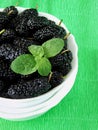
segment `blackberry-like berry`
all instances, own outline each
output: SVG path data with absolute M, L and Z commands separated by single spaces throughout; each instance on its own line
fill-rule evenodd
M 66 54 L 59 54 L 54 57 L 50 58 L 50 61 L 53 67 L 63 66 L 64 63 L 68 61 L 66 60 L 68 59 Z
M 14 7 L 16 6 L 11 6 L 7 7 L 2 11 L 7 13 L 10 20 L 13 18 L 15 18 L 17 16 L 18 12 L 17 8 Z
M 61 54 L 61 53 L 57 55 L 54 57 L 50 58 L 50 61 L 53 67 L 53 71 L 54 70 L 61 72 L 63 75 L 63 76 L 67 74 L 71 69 L 72 67 L 71 68 L 72 55 L 71 51 L 66 51 L 65 53 Z
M 56 25 L 49 25 L 51 26 L 47 26 L 41 29 L 40 29 L 34 33 L 33 37 L 35 41 L 38 41 L 42 43 L 54 37 L 61 37 L 65 36 L 66 31 L 61 27 Z
M 51 25 L 53 29 L 57 30 L 54 36 L 55 37 L 64 38 L 64 37 L 66 34 L 66 30 L 62 27 L 55 24 L 56 25 Z
M 18 37 L 14 39 L 13 44 L 14 45 L 18 47 L 18 48 L 22 48 L 22 50 L 26 53 L 28 50 L 28 46 L 33 45 L 39 45 L 39 43 L 35 41 L 24 38 L 22 38 Z
M 10 44 L 9 44 L 5 43 L 7 44 L 2 44 L 0 47 L 0 57 L 5 57 L 6 60 L 8 60 L 12 61 L 13 60 L 18 56 L 25 53 L 23 49 L 22 48 L 18 48 L 16 45 L 15 47 Z
M 67 39 L 64 39 L 64 50 L 67 50 Z
M 4 29 L 7 25 L 8 21 L 9 21 L 7 13 L 3 12 L 0 12 L 0 30 Z
M 31 8 L 29 9 L 24 10 L 21 14 L 20 12 L 20 16 L 22 17 L 26 17 L 24 18 L 28 17 L 26 18 L 28 19 L 32 17 L 37 17 L 38 16 L 38 12 L 37 9 Z
M 31 9 L 27 9 L 25 10 L 16 16 L 12 21 L 11 24 L 13 24 L 13 26 L 12 27 L 16 28 L 18 25 L 20 25 L 22 22 L 24 25 L 26 25 L 27 28 L 27 21 L 30 19 L 33 18 L 33 19 L 35 18 L 36 19 L 37 16 L 38 16 L 38 13 L 37 10 L 32 8 Z M 26 22 L 24 23 L 24 21 Z M 22 26 L 23 26 L 23 25 Z M 20 27 L 20 26 L 19 26 Z M 22 28 L 23 28 L 23 27 Z
M 49 21 L 49 25 L 56 25 L 56 23 L 54 21 L 50 20 Z
M 50 79 L 49 83 L 51 84 L 52 88 L 56 87 L 57 86 L 63 82 L 63 79 L 62 76 L 63 78 L 62 74 L 57 71 L 53 71 L 51 76 Z
M 4 57 L 0 57 L 0 79 L 3 79 L 1 78 L 5 76 L 5 75 L 4 71 L 6 67 L 7 69 L 8 65 L 9 64 L 6 64 Z
M 2 57 L 1 59 L 0 57 L 0 79 L 1 79 L 8 83 L 13 82 L 19 80 L 19 78 L 20 76 L 12 71 L 10 68 L 10 62 L 6 60 Z
M 49 27 L 45 27 L 35 32 L 33 36 L 34 40 L 42 43 L 52 38 L 53 38 L 54 34 L 55 33 L 50 30 L 50 25 Z
M 1 44 L 7 42 L 7 43 L 11 43 L 15 37 L 16 35 L 14 31 L 15 30 L 7 29 L 0 35 L 0 42 Z
M 39 77 L 41 78 L 34 79 L 33 84 L 34 92 L 34 96 L 38 96 L 44 93 L 45 93 L 51 89 L 51 87 L 50 83 L 49 83 L 47 78 L 43 77 Z
M 37 31 L 35 30 L 37 30 L 48 25 L 49 25 L 49 20 L 47 18 L 42 16 L 37 16 L 39 17 L 29 19 L 27 23 L 27 24 L 29 28 L 29 29 Z
M 72 69 L 71 62 L 67 61 L 68 62 L 64 62 L 66 63 L 62 66 L 57 68 L 57 71 L 58 69 L 60 73 L 61 72 L 63 76 L 64 76 L 69 73 L 70 70 Z
M 23 18 L 20 23 L 16 26 L 15 30 L 19 36 L 29 36 L 29 29 L 27 25 L 27 20 L 28 22 L 27 18 Z
M 71 62 L 73 58 L 72 53 L 69 49 L 68 51 L 66 51 L 67 56 L 69 61 Z
M 38 96 L 48 91 L 50 91 L 48 90 L 52 87 L 51 86 L 48 81 L 47 78 L 37 78 L 39 79 L 35 79 L 33 80 L 28 82 L 24 82 L 22 81 L 16 85 L 11 85 L 9 89 L 8 90 L 8 95 L 12 98 L 16 99 L 25 98 L 29 98 L 33 97 Z
M 15 28 L 19 25 L 23 18 L 24 17 L 22 17 L 19 15 L 17 15 L 17 16 L 9 21 L 7 28 L 10 28 L 15 30 Z

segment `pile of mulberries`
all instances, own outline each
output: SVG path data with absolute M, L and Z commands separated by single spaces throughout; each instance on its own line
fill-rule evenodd
M 62 27 L 61 26 L 56 24 L 54 21 L 50 20 L 43 16 L 39 16 L 37 9 L 32 8 L 24 10 L 23 12 L 19 13 L 16 7 L 14 6 L 10 6 L 5 8 L 1 13 L 0 11 L 0 97 L 15 99 L 19 99 L 35 97 L 45 93 L 49 91 L 63 82 L 63 76 L 65 76 L 71 69 L 72 68 L 71 63 L 73 58 L 72 53 L 67 47 L 67 39 L 64 39 L 65 46 L 64 47 L 62 51 L 57 55 L 49 59 L 51 63 L 52 67 L 52 72 L 47 76 L 42 76 L 38 74 L 38 72 L 25 76 L 18 74 L 14 73 L 11 69 L 10 66 L 12 61 L 18 56 L 22 54 L 29 53 L 27 48 L 31 45 L 42 45 L 42 43 L 50 39 L 55 38 L 61 38 L 63 39 L 66 34 L 66 30 Z

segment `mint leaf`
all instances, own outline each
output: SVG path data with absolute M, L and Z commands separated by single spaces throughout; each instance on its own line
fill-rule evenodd
M 29 46 L 28 49 L 29 50 L 31 54 L 24 54 L 17 57 L 11 64 L 11 68 L 14 72 L 19 74 L 26 75 L 31 74 L 37 70 L 38 70 L 39 74 L 43 76 L 47 76 L 51 71 L 51 64 L 49 60 L 46 58 L 52 57 L 56 55 L 63 49 L 64 45 L 64 41 L 62 39 L 58 38 L 54 38 L 50 40 L 49 40 L 42 44 L 42 46 L 34 45 Z
M 26 75 L 30 74 L 36 71 L 37 70 L 36 63 L 35 59 L 34 59 L 33 55 L 29 54 L 25 54 L 18 56 L 11 64 L 11 68 L 14 72 L 19 74 Z
M 40 61 L 38 67 L 39 65 L 38 70 L 39 74 L 43 76 L 47 76 L 51 71 L 51 64 L 49 60 L 47 58 L 43 57 Z
M 62 39 L 58 38 L 54 38 L 50 40 L 49 40 L 44 43 L 43 44 L 42 46 L 44 50 L 44 53 L 47 58 L 52 57 L 56 55 L 63 49 L 64 45 L 64 41 Z
M 34 45 L 32 45 L 28 47 L 28 49 L 33 56 L 36 57 L 37 56 L 41 58 L 44 54 L 44 51 L 42 46 Z

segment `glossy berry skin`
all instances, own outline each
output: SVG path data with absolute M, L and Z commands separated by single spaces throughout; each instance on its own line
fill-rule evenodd
M 54 21 L 50 20 L 49 21 L 49 25 L 56 25 L 56 23 Z
M 15 29 L 16 32 L 18 36 L 25 36 L 25 37 L 29 36 L 29 29 L 27 25 L 27 18 L 24 18 L 20 21 L 22 22 L 19 22 Z
M 0 36 L 0 43 L 2 44 L 3 43 L 7 43 L 5 42 L 10 43 L 11 43 L 16 36 L 15 31 L 10 29 L 5 29 L 5 30 Z
M 49 83 L 51 84 L 52 88 L 56 87 L 63 82 L 63 77 L 61 73 L 57 71 L 53 71 L 51 76 L 50 79 Z
M 26 17 L 25 18 L 27 17 L 28 19 L 32 17 L 37 17 L 38 16 L 38 12 L 37 9 L 31 8 L 29 9 L 24 10 L 21 14 L 20 12 L 20 16 L 22 17 Z
M 16 17 L 18 13 L 17 7 L 16 9 L 15 6 L 10 6 L 8 7 L 7 7 L 2 11 L 8 14 L 8 17 L 10 20 Z
M 56 68 L 60 71 L 58 72 L 61 72 L 63 76 L 64 76 L 69 73 L 72 68 L 71 63 L 68 61 L 61 67 Z
M 67 63 L 67 55 L 61 54 L 59 54 L 54 57 L 50 58 L 50 61 L 53 67 L 55 67 L 62 66 L 66 61 Z
M 71 62 L 73 58 L 72 55 L 71 51 L 66 51 L 65 53 L 61 54 L 61 53 L 57 55 L 54 57 L 50 58 L 50 61 L 53 67 L 53 70 L 56 70 L 60 72 L 60 74 L 61 72 L 64 77 L 69 71 L 70 71 L 72 67 L 71 66 Z
M 17 28 L 16 31 L 19 32 L 20 35 L 22 31 L 22 34 L 23 34 L 23 31 L 26 31 L 27 30 L 27 22 L 29 19 L 33 18 L 33 19 L 36 18 L 38 16 L 38 13 L 37 10 L 32 8 L 31 9 L 27 9 L 23 11 L 24 11 L 17 15 L 14 19 L 12 19 L 12 21 L 10 22 L 9 26 L 14 29 L 14 28 Z M 26 35 L 26 33 L 24 33 Z M 23 30 L 21 31 L 21 30 Z M 25 26 L 26 26 L 26 27 Z M 20 30 L 20 31 L 19 30 Z
M 33 36 L 34 40 L 42 43 L 52 38 L 53 38 L 54 34 L 51 30 L 51 27 L 49 26 L 47 27 L 45 27 L 35 32 Z
M 43 43 L 44 42 L 54 37 L 63 37 L 64 36 L 66 32 L 65 31 L 62 27 L 60 27 L 57 25 L 49 25 L 51 26 L 47 26 L 41 29 L 40 29 L 34 33 L 33 37 L 35 41 L 39 41 Z
M 0 30 L 4 29 L 7 25 L 8 21 L 9 21 L 7 13 L 3 12 L 0 12 Z
M 29 28 L 30 29 L 34 31 L 35 30 L 36 31 L 41 28 L 46 26 L 49 25 L 49 20 L 45 17 L 41 16 L 37 16 L 39 17 L 29 19 L 27 23 L 27 24 Z
M 20 76 L 12 71 L 10 68 L 10 62 L 9 61 L 4 59 L 4 57 L 0 58 L 0 79 L 4 80 L 5 83 L 9 83 L 7 85 L 10 83 L 15 82 L 18 80 L 19 80 Z
M 48 81 L 47 78 L 41 78 L 43 77 L 39 78 L 38 78 L 31 81 L 26 82 L 22 82 L 22 80 L 19 84 L 15 85 L 11 85 L 9 89 L 8 90 L 8 95 L 12 98 L 16 99 L 25 98 L 29 98 L 33 97 L 38 96 L 48 91 L 50 91 L 48 90 L 52 87 L 51 86 Z
M 69 50 L 67 52 L 66 50 L 67 56 L 69 61 L 71 62 L 73 58 L 72 52 Z
M 10 44 L 5 43 L 7 44 L 2 44 L 0 47 L 0 57 L 3 57 L 7 60 L 12 61 L 18 56 L 25 53 L 23 49 L 21 48 L 16 47 L 18 46 L 14 46 Z
M 29 39 L 17 37 L 18 38 L 15 38 L 13 42 L 13 46 L 17 46 L 17 48 L 22 48 L 22 49 L 25 53 L 28 52 L 28 46 L 33 45 L 39 45 L 39 43 L 35 41 Z
M 67 50 L 67 39 L 63 39 L 64 41 L 64 50 Z

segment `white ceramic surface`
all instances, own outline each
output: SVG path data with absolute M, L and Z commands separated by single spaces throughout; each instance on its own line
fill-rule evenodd
M 75 80 L 78 68 L 78 59 L 77 55 L 78 51 L 78 48 L 73 35 L 71 34 L 68 38 L 68 49 L 70 49 L 71 50 L 73 54 L 72 69 L 68 74 L 66 77 L 64 82 L 60 85 L 48 92 L 40 96 L 34 98 L 24 99 L 16 99 L 18 100 L 12 99 L 0 98 L 0 117 L 11 120 L 25 120 L 31 118 L 35 118 L 35 117 L 40 115 L 47 111 L 59 103 L 66 95 L 69 92 L 73 85 Z M 56 22 L 58 24 L 60 20 L 53 16 L 52 15 L 41 12 L 40 11 L 40 15 L 46 16 L 47 18 L 52 20 Z M 18 7 L 18 10 L 20 10 L 20 12 L 24 10 L 24 8 Z M 63 27 L 68 31 L 64 24 L 62 22 L 61 26 Z

